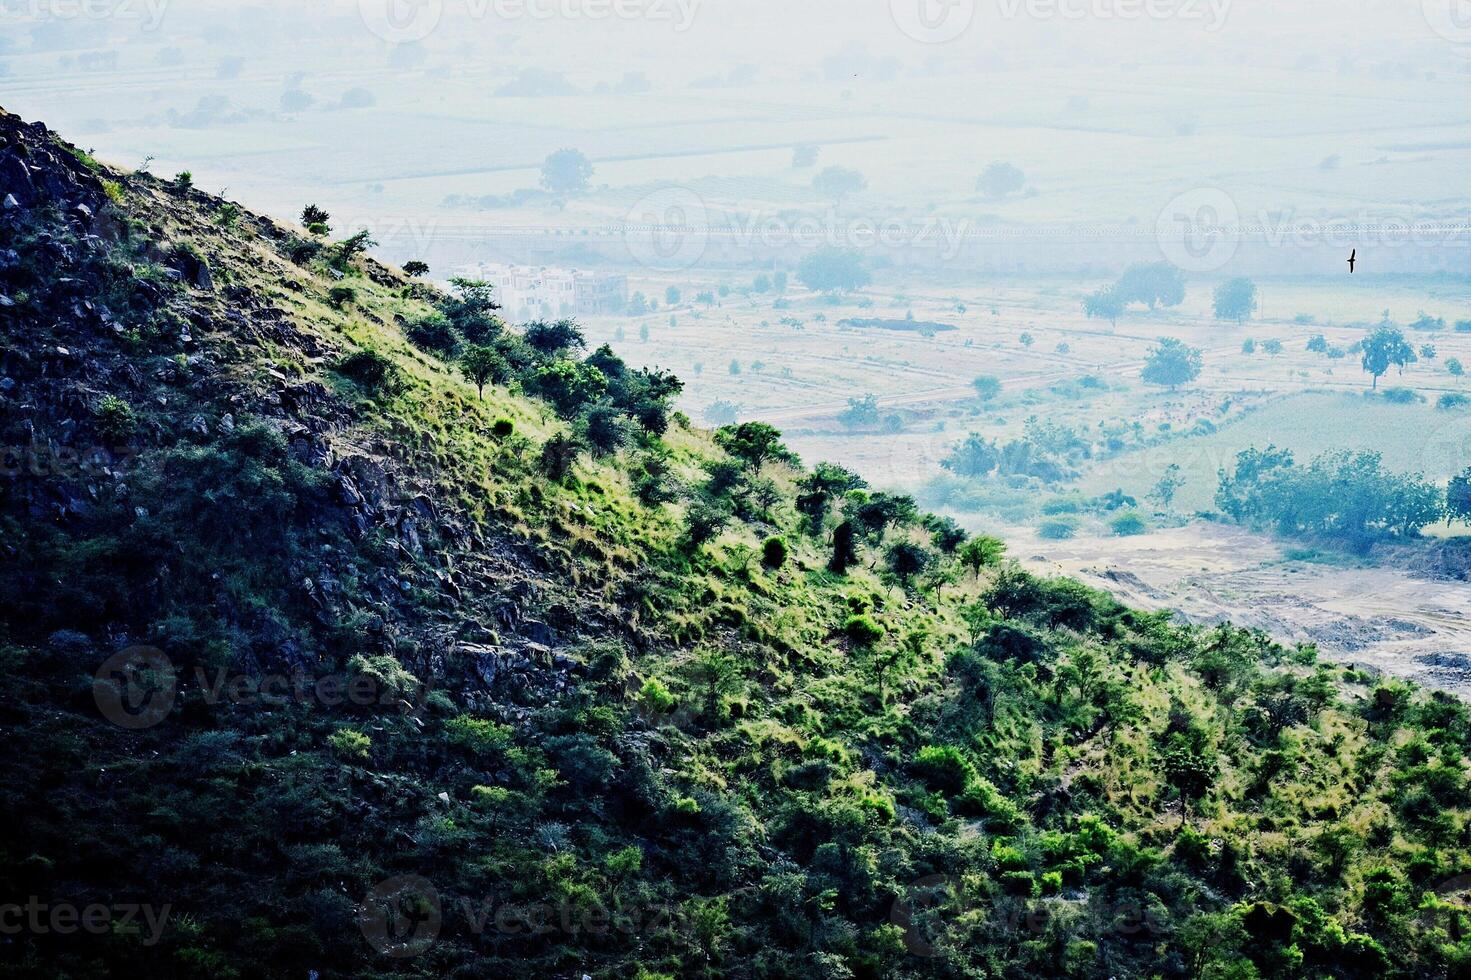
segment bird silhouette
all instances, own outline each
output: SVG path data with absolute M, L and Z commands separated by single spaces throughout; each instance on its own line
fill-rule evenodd
M 1353 249 L 1350 257 L 1348 261 L 1350 268 L 1350 273 L 1353 274 L 1354 272 L 1356 260 L 1356 249 Z

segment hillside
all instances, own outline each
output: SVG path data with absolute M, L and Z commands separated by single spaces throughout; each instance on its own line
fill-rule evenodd
M 0 792 L 11 825 L 0 841 L 0 977 L 1074 977 L 1463 976 L 1471 963 L 1463 904 L 1471 870 L 1466 763 L 1471 717 L 1459 701 L 1337 667 L 1248 631 L 1186 629 L 1065 580 L 1044 580 L 836 466 L 804 469 L 765 426 L 700 432 L 668 408 L 679 382 L 582 348 L 573 324 L 503 325 L 474 283 L 447 294 L 365 255 L 366 242 L 278 224 L 174 180 L 114 170 L 17 117 L 0 114 L 0 415 L 8 461 L 0 487 L 0 721 L 8 746 Z M 480 393 L 455 358 L 480 365 Z

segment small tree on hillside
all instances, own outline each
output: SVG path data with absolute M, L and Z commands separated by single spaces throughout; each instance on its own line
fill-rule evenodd
M 752 472 L 759 471 L 765 462 L 774 460 L 797 462 L 797 457 L 781 443 L 781 432 L 770 425 L 762 422 L 746 422 L 738 425 L 721 427 L 715 434 L 716 443 L 729 454 L 744 463 Z
M 1254 282 L 1246 278 L 1233 278 L 1219 285 L 1214 292 L 1213 305 L 1215 316 L 1222 320 L 1233 320 L 1240 324 L 1244 323 L 1258 307 L 1257 288 Z
M 1160 338 L 1157 347 L 1151 349 L 1148 361 L 1140 377 L 1147 383 L 1166 386 L 1172 391 L 1198 377 L 1202 368 L 1202 352 L 1198 349 L 1189 347 L 1176 338 Z
M 509 374 L 508 365 L 504 357 L 493 347 L 474 344 L 467 347 L 460 359 L 460 369 L 467 379 L 476 385 L 479 398 L 483 399 L 483 388 L 488 382 L 504 380 Z

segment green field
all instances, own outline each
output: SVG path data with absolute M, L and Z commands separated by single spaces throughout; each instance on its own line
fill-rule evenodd
M 1176 497 L 1176 508 L 1192 511 L 1212 508 L 1219 467 L 1230 467 L 1241 450 L 1273 444 L 1291 450 L 1302 462 L 1323 453 L 1341 450 L 1381 452 L 1389 470 L 1422 473 L 1429 479 L 1444 480 L 1465 470 L 1471 458 L 1471 411 L 1438 411 L 1431 403 L 1400 405 L 1362 396 L 1332 393 L 1304 393 L 1278 399 L 1209 435 L 1183 438 L 1100 462 L 1078 484 L 1086 493 L 1100 493 L 1119 487 L 1142 498 L 1171 464 L 1178 464 L 1187 482 Z

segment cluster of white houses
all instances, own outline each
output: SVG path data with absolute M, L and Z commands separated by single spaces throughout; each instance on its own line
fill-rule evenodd
M 628 301 L 628 281 L 627 276 L 551 267 L 486 264 L 467 267 L 460 271 L 462 275 L 490 283 L 494 288 L 494 296 L 507 320 L 519 321 L 568 316 L 622 313 Z

